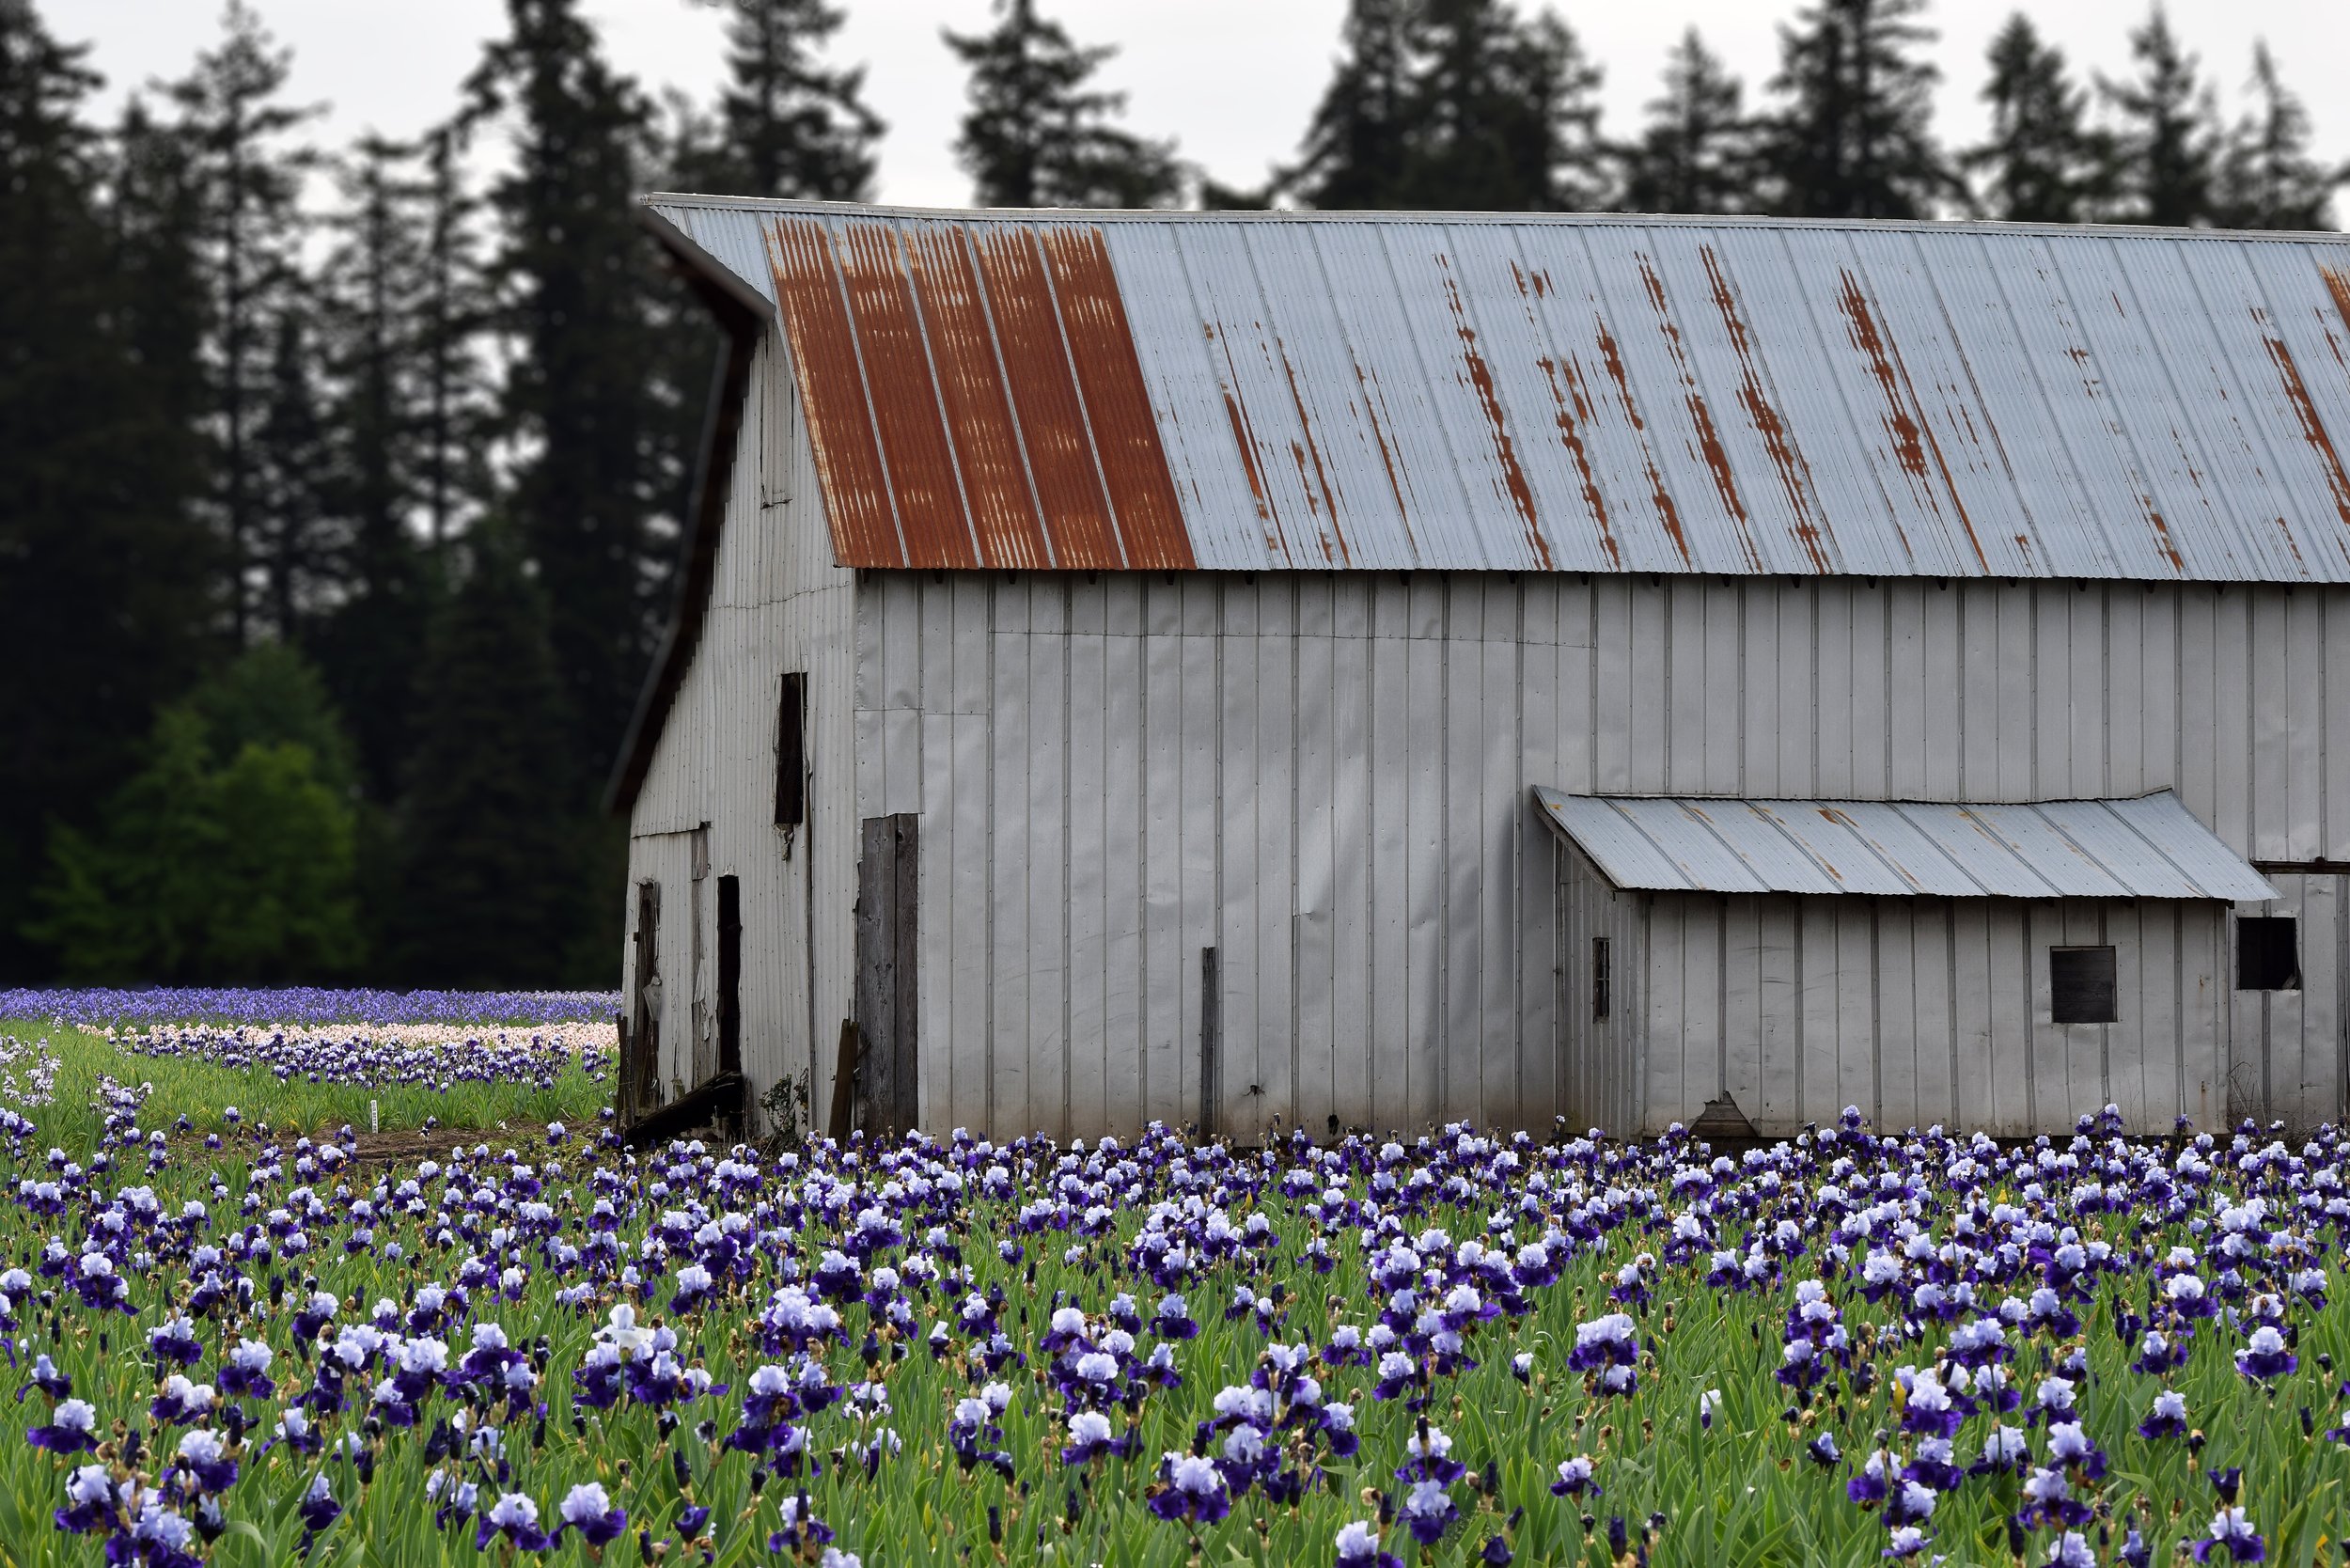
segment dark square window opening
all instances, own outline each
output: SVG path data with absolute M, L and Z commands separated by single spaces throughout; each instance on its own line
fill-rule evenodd
M 1592 940 L 1592 1015 L 1594 1019 L 1606 1019 L 1610 1011 L 1610 938 L 1595 936 Z
M 2239 917 L 2236 922 L 2237 989 L 2250 991 L 2292 991 L 2300 989 L 2302 982 L 2297 955 L 2297 918 L 2294 917 Z
M 2052 1022 L 2059 1024 L 2107 1024 L 2118 1021 L 2116 949 L 2110 946 L 2051 947 L 2048 951 Z

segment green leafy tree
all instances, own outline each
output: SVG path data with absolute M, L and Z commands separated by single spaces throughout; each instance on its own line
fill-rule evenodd
M 1932 95 L 1940 72 L 1921 53 L 1935 35 L 1919 22 L 1925 0 L 1817 0 L 1779 31 L 1781 66 L 1770 86 L 1781 102 L 1765 122 L 1762 159 L 1771 210 L 1784 216 L 1905 220 L 1927 217 L 1964 194 L 1931 133 Z
M 491 520 L 476 529 L 468 546 L 473 565 L 435 615 L 418 680 L 415 738 L 401 820 L 400 965 L 407 978 L 442 986 L 556 984 L 568 978 L 563 961 L 583 911 L 582 811 L 576 808 L 577 783 L 565 765 L 563 698 L 551 642 L 546 601 L 502 525 Z M 598 918 L 618 905 L 617 896 L 591 906 Z
M 1059 23 L 1039 16 L 1033 0 L 995 0 L 1002 20 L 988 32 L 967 35 L 947 32 L 945 41 L 969 71 L 969 105 L 954 149 L 975 183 L 975 200 L 983 206 L 1153 208 L 1175 200 L 1183 177 L 1172 142 L 1148 141 L 1116 125 L 1125 96 L 1089 86 L 1100 68 L 1118 52 L 1113 46 L 1078 46 Z
M 2227 227 L 2250 229 L 2314 230 L 2330 228 L 2333 191 L 2350 180 L 2350 165 L 2321 163 L 2311 152 L 2311 125 L 2305 102 L 2285 86 L 2265 41 L 2255 43 L 2253 74 L 2248 86 L 2253 103 L 2228 140 L 2222 162 L 2224 199 L 2217 203 L 2217 221 Z
M 2128 39 L 2138 69 L 2135 78 L 2119 84 L 2100 78 L 2099 91 L 2117 117 L 2116 152 L 2123 177 L 2123 204 L 2115 215 L 2120 221 L 2173 227 L 2208 224 L 2216 214 L 2215 186 L 2223 142 L 2215 92 L 2201 73 L 2199 57 L 2186 50 L 2159 5 Z
M 139 758 L 139 741 L 155 711 L 204 661 L 212 558 L 188 513 L 201 473 L 192 432 L 196 323 L 182 292 L 189 264 L 184 235 L 169 220 L 179 189 L 153 144 L 133 135 L 118 158 L 83 115 L 100 78 L 47 32 L 29 0 L 0 0 L 0 621 L 9 636 L 13 672 L 0 682 L 0 977 L 36 980 L 47 961 L 22 934 L 43 863 L 46 822 L 82 823 Z
M 1664 76 L 1664 93 L 1648 105 L 1649 122 L 1640 138 L 1619 153 L 1623 167 L 1621 203 L 1627 211 L 1669 213 L 1726 213 L 1748 210 L 1754 201 L 1754 126 L 1743 104 L 1743 86 L 1691 27 L 1670 52 Z
M 157 717 L 139 769 L 110 798 L 98 826 L 87 834 L 61 824 L 52 831 L 49 867 L 27 933 L 53 950 L 60 975 L 74 982 L 256 984 L 330 980 L 355 974 L 365 955 L 354 892 L 355 815 L 347 776 L 348 751 L 316 675 L 290 651 L 271 644 L 256 650 Z
M 719 96 L 716 145 L 685 171 L 693 187 L 750 196 L 847 201 L 870 200 L 876 166 L 876 147 L 885 126 L 865 102 L 863 68 L 836 68 L 823 63 L 822 50 L 846 19 L 844 10 L 818 0 L 702 0 L 727 9 L 728 84 Z
M 2073 80 L 2061 50 L 2044 41 L 2026 16 L 2018 11 L 1998 32 L 1988 51 L 1989 77 L 1981 96 L 1991 107 L 1991 123 L 1986 141 L 1962 154 L 1961 164 L 1977 180 L 1981 206 L 1992 217 L 2007 221 L 2069 224 L 2099 217 L 2110 204 L 2117 169 L 2111 139 L 2088 125 L 2089 92 Z

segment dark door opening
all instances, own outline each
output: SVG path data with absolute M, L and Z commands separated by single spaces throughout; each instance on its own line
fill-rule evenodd
M 717 912 L 717 1013 L 719 1073 L 741 1072 L 741 1038 L 740 1007 L 742 933 L 740 904 L 740 878 L 731 874 L 718 877 Z

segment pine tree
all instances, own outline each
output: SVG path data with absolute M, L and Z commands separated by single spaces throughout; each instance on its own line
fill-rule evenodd
M 509 0 L 509 36 L 493 42 L 467 85 L 471 128 L 500 120 L 508 129 L 514 160 L 491 190 L 501 221 L 490 275 L 499 291 L 498 321 L 514 350 L 499 398 L 501 431 L 519 452 L 509 500 L 522 547 L 547 596 L 556 666 L 565 682 L 570 732 L 567 773 L 578 779 L 601 773 L 632 711 L 662 609 L 682 476 L 654 440 L 666 392 L 648 372 L 661 355 L 650 299 L 669 285 L 655 277 L 633 213 L 650 113 L 634 85 L 610 69 L 577 0 Z
M 168 89 L 179 115 L 171 132 L 184 146 L 200 203 L 198 257 L 211 316 L 209 423 L 217 451 L 213 509 L 228 561 L 227 597 L 234 635 L 241 646 L 254 634 L 257 577 L 264 569 L 253 436 L 267 402 L 277 317 L 300 284 L 301 184 L 316 155 L 286 140 L 317 112 L 282 102 L 291 53 L 278 48 L 246 0 L 227 0 L 220 44 L 199 55 L 193 73 Z
M 2073 82 L 2061 51 L 2044 42 L 2025 14 L 2017 12 L 2004 25 L 1988 49 L 1989 79 L 1981 96 L 1992 106 L 1988 139 L 1962 155 L 1961 164 L 1981 181 L 1981 203 L 1992 217 L 2006 221 L 2070 224 L 2097 217 L 2108 202 L 2116 167 L 2110 141 L 2087 124 L 2088 93 Z
M 2215 94 L 2200 74 L 2198 57 L 2186 51 L 2158 5 L 2145 24 L 2130 33 L 2130 46 L 2139 69 L 2134 81 L 2118 84 L 2100 78 L 2100 92 L 2122 120 L 2115 146 L 2127 200 L 2116 216 L 2122 221 L 2172 227 L 2201 225 L 2213 220 L 2221 141 Z
M 1664 93 L 1649 104 L 1650 123 L 1638 141 L 1622 149 L 1622 205 L 1628 211 L 1670 213 L 1722 213 L 1745 211 L 1753 203 L 1754 127 L 1743 108 L 1743 86 L 1691 26 L 1668 57 Z
M 194 321 L 184 295 L 163 316 L 147 290 L 186 274 L 185 242 L 147 228 L 153 215 L 139 205 L 151 171 L 118 161 L 83 115 L 99 81 L 78 50 L 58 44 L 27 0 L 0 0 L 0 625 L 7 628 L 15 668 L 0 684 L 0 976 L 25 982 L 41 977 L 44 961 L 23 936 L 51 822 L 88 824 L 94 808 L 134 763 L 153 711 L 203 662 L 210 557 L 188 512 L 199 474 L 182 398 L 196 381 Z
M 2249 229 L 2314 230 L 2331 228 L 2330 206 L 2333 190 L 2350 180 L 2350 165 L 2322 165 L 2311 152 L 2311 126 L 2305 103 L 2284 85 L 2264 40 L 2254 45 L 2254 70 L 2248 87 L 2254 103 L 2229 138 L 2223 160 L 2225 199 L 2218 203 L 2217 221 L 2227 227 Z
M 1306 204 L 1327 210 L 1367 210 L 1393 206 L 1394 182 L 1411 156 L 1415 119 L 1418 0 L 1350 0 L 1341 36 L 1342 55 L 1310 121 L 1298 164 L 1282 180 Z
M 261 588 L 256 624 L 264 619 L 271 634 L 283 642 L 297 643 L 308 633 L 310 617 L 330 602 L 342 571 L 343 537 L 329 470 L 330 449 L 314 360 L 315 347 L 306 307 L 290 300 L 281 305 L 270 324 L 271 343 L 259 410 L 246 451 L 251 473 L 244 485 L 253 514 L 252 553 L 257 560 Z
M 478 224 L 479 201 L 468 189 L 462 161 L 461 128 L 444 125 L 429 133 L 422 141 L 419 192 L 425 239 L 416 353 L 420 377 L 417 465 L 428 539 L 436 558 L 491 486 L 481 457 L 490 420 L 479 345 L 490 313 L 484 264 L 479 254 Z
M 1931 133 L 1932 92 L 1940 72 L 1918 54 L 1935 35 L 1918 21 L 1925 0 L 1818 0 L 1780 31 L 1781 69 L 1770 85 L 1784 102 L 1765 124 L 1762 158 L 1772 210 L 1782 215 L 1836 218 L 1921 218 L 1962 193 Z
M 946 32 L 946 42 L 969 70 L 969 107 L 955 146 L 959 159 L 975 180 L 975 199 L 979 205 L 1013 207 L 1152 207 L 1170 203 L 1180 193 L 1183 174 L 1171 142 L 1151 142 L 1116 126 L 1125 95 L 1089 86 L 1097 70 L 1116 54 L 1114 46 L 1077 46 L 1059 24 L 1038 16 L 1034 0 L 995 0 L 1002 19 L 993 30 L 973 36 Z
M 471 567 L 434 615 L 424 661 L 417 673 L 415 737 L 401 819 L 400 966 L 420 984 L 491 987 L 561 983 L 572 909 L 581 908 L 575 778 L 567 769 L 563 693 L 549 635 L 549 603 L 526 573 L 518 542 L 495 518 L 479 524 L 467 540 Z M 599 917 L 617 905 L 617 896 L 591 907 Z
M 332 510 L 342 522 L 336 604 L 311 625 L 304 638 L 352 727 L 370 799 L 387 802 L 395 793 L 406 743 L 408 709 L 429 597 L 429 566 L 415 527 L 425 507 L 424 441 L 434 262 L 431 253 L 431 185 L 416 173 L 417 149 L 371 136 L 358 142 L 342 175 L 344 206 L 331 221 L 340 237 L 322 272 L 332 326 L 325 356 L 336 389 L 330 415 Z
M 1412 146 L 1399 188 L 1400 206 L 1492 211 L 1580 210 L 1602 204 L 1605 158 L 1597 137 L 1599 69 L 1588 62 L 1573 34 L 1549 11 L 1525 20 L 1504 0 L 1423 0 L 1420 38 L 1424 63 L 1415 84 Z
M 885 126 L 865 102 L 863 68 L 833 69 L 822 63 L 820 52 L 843 23 L 846 12 L 821 0 L 703 0 L 726 8 L 728 83 L 720 94 L 715 155 L 688 165 L 694 187 L 748 196 L 845 201 L 870 200 L 876 166 L 875 149 Z

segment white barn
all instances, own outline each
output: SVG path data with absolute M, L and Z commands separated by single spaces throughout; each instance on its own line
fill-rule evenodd
M 1585 216 L 928 212 L 656 195 L 647 221 L 728 330 L 682 598 L 612 786 L 631 826 L 624 1111 L 671 1121 L 802 1091 L 824 1126 L 851 1019 L 861 1038 L 846 1109 L 859 1125 L 1095 1136 L 1165 1118 L 1246 1137 L 1278 1126 L 1412 1128 L 1441 1119 L 1654 1133 L 1675 1121 L 1783 1134 L 1856 1104 L 1880 1124 L 2047 1131 L 2112 1101 L 2133 1126 L 2339 1118 L 2350 1082 L 2350 243 L 2333 236 Z

